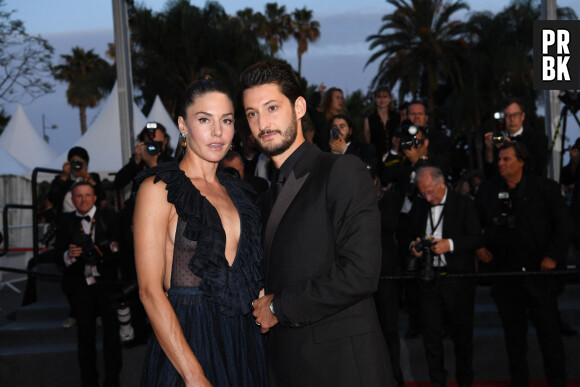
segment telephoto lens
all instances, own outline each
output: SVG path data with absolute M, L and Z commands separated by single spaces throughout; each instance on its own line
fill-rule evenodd
M 119 331 L 121 342 L 124 343 L 128 342 L 134 339 L 135 334 L 131 322 L 131 312 L 130 308 L 128 304 L 123 301 L 120 306 L 117 310 L 117 314 L 120 327 L 120 331 Z

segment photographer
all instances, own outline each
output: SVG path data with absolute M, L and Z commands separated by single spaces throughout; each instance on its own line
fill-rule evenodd
M 548 140 L 546 134 L 529 127 L 524 128 L 525 114 L 524 103 L 522 99 L 518 98 L 512 98 L 507 100 L 504 106 L 503 112 L 496 113 L 496 118 L 497 130 L 485 133 L 484 138 L 484 170 L 487 177 L 495 176 L 498 174 L 497 165 L 499 150 L 503 144 L 516 141 L 524 144 L 530 155 L 528 162 L 528 172 L 535 175 L 545 177 L 546 175 L 549 152 L 548 151 Z
M 74 210 L 74 206 L 71 199 L 70 189 L 73 184 L 78 181 L 86 181 L 94 187 L 97 198 L 97 205 L 100 205 L 100 201 L 104 200 L 105 196 L 98 173 L 88 173 L 89 156 L 87 150 L 81 147 L 72 147 L 67 154 L 67 160 L 63 165 L 62 170 L 62 174 L 55 177 L 51 183 L 47 197 L 48 202 L 53 206 L 48 208 L 45 215 L 48 223 L 52 223 L 56 221 L 63 212 L 69 212 Z
M 103 330 L 103 346 L 105 370 L 105 386 L 118 386 L 122 360 L 117 311 L 111 307 L 111 297 L 118 293 L 117 284 L 118 257 L 119 223 L 115 212 L 107 208 L 99 208 L 95 206 L 97 200 L 94 188 L 90 183 L 82 181 L 74 184 L 71 190 L 75 211 L 63 214 L 60 218 L 57 229 L 56 251 L 65 267 L 63 282 L 63 288 L 68 296 L 73 313 L 77 320 L 77 345 L 81 379 L 81 385 L 86 386 L 100 385 L 96 362 L 96 318 L 101 315 Z
M 123 189 L 127 184 L 132 183 L 131 198 L 134 198 L 139 186 L 134 179 L 139 172 L 153 167 L 165 162 L 173 160 L 172 153 L 173 151 L 168 144 L 169 140 L 166 129 L 162 124 L 155 122 L 148 122 L 137 137 L 138 141 L 134 149 L 134 153 L 128 163 L 119 170 L 115 177 L 114 184 L 117 189 Z
M 570 155 L 570 162 L 562 169 L 561 182 L 566 185 L 573 185 L 572 195 L 570 205 L 572 216 L 575 221 L 575 230 L 573 239 L 576 248 L 580 251 L 580 138 L 578 138 L 573 145 L 568 148 Z
M 352 154 L 360 158 L 367 166 L 376 171 L 377 162 L 376 159 L 376 153 L 373 145 L 365 142 L 358 142 L 353 140 L 354 125 L 350 117 L 340 114 L 332 117 L 329 122 L 329 135 L 328 150 L 335 154 Z
M 475 200 L 481 217 L 485 235 L 484 246 L 476 251 L 478 259 L 489 264 L 494 271 L 510 271 L 529 272 L 550 271 L 564 266 L 573 226 L 569 211 L 557 183 L 551 180 L 528 173 L 525 169 L 528 158 L 526 147 L 521 142 L 507 142 L 500 148 L 498 166 L 499 175 L 482 183 Z M 528 316 L 535 326 L 544 362 L 546 378 L 550 386 L 564 386 L 566 380 L 564 348 L 560 331 L 557 295 L 562 286 L 559 278 L 553 275 L 527 275 L 493 278 L 491 285 L 492 295 L 496 303 L 503 325 L 512 385 L 528 385 L 527 346 Z
M 444 273 L 452 274 L 471 273 L 475 272 L 475 250 L 482 245 L 482 236 L 476 208 L 470 199 L 447 188 L 443 174 L 440 169 L 433 167 L 424 167 L 417 170 L 417 186 L 422 197 L 416 200 L 410 213 L 411 225 L 411 236 L 415 239 L 411 246 L 411 252 L 415 256 L 417 265 L 416 269 L 421 272 L 419 306 L 421 314 L 423 341 L 431 382 L 437 386 L 445 386 L 447 379 L 444 363 L 443 329 L 445 324 L 454 343 L 456 379 L 459 386 L 470 386 L 473 379 L 472 359 L 473 355 L 473 327 L 475 284 L 474 278 L 441 278 Z

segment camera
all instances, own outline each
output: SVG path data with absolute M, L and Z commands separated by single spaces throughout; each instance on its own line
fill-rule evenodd
M 154 141 L 156 129 L 160 126 L 154 122 L 148 122 L 146 125 L 146 137 L 144 142 L 146 147 L 146 151 L 152 156 L 158 155 L 162 150 L 162 142 Z
M 336 140 L 337 139 L 340 137 L 340 133 L 337 127 L 331 127 L 330 130 L 330 136 L 331 138 Z
M 83 166 L 83 162 L 79 160 L 72 160 L 70 163 L 71 167 L 73 171 L 78 171 L 82 170 Z
M 99 244 L 95 245 L 90 234 L 86 234 L 82 233 L 84 234 L 79 235 L 73 239 L 72 243 L 77 246 L 82 248 L 82 253 L 79 258 L 86 264 L 93 265 L 97 264 L 101 258 L 102 254 L 114 253 L 118 251 L 118 246 L 117 242 L 112 242 L 106 241 Z
M 129 295 L 137 290 L 137 281 L 133 281 L 125 286 L 117 293 L 110 296 L 110 304 L 112 309 L 117 311 L 117 316 L 119 324 L 119 334 L 122 343 L 127 343 L 135 338 L 135 333 L 131 319 L 131 310 L 126 298 Z
M 411 125 L 406 128 L 404 126 L 402 129 L 402 134 L 400 142 L 400 146 L 402 150 L 407 150 L 417 146 L 423 143 L 423 140 L 417 138 L 417 133 L 420 131 L 424 132 L 423 128 L 413 125 Z
M 503 134 L 505 127 L 505 114 L 502 112 L 496 112 L 494 113 L 494 117 L 496 124 L 496 129 L 492 135 L 492 139 L 493 143 L 501 143 L 505 142 L 505 137 Z
M 509 192 L 498 192 L 498 205 L 500 212 L 499 216 L 494 217 L 492 220 L 493 225 L 496 227 L 500 227 L 510 229 L 515 229 L 515 214 L 513 214 L 513 207 L 512 202 L 510 198 Z
M 437 243 L 428 238 L 423 238 L 419 241 L 414 243 L 414 247 L 416 251 L 422 251 L 423 255 L 420 257 L 415 257 L 413 254 L 407 266 L 407 270 L 411 272 L 419 273 L 419 278 L 424 281 L 430 281 L 435 279 L 435 272 L 433 266 L 433 255 L 431 249 L 431 247 Z

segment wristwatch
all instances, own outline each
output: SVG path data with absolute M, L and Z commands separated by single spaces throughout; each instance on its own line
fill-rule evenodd
M 269 307 L 272 314 L 275 315 L 273 304 L 273 300 L 272 300 Z

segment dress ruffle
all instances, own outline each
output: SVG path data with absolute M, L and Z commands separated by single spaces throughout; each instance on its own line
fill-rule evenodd
M 201 278 L 200 288 L 209 300 L 219 305 L 222 314 L 230 316 L 247 314 L 252 311 L 251 302 L 257 298 L 259 290 L 263 287 L 262 267 L 261 230 L 260 216 L 257 208 L 244 192 L 239 181 L 230 175 L 218 173 L 218 179 L 225 188 L 237 209 L 240 217 L 241 229 L 239 244 L 234 262 L 231 267 L 225 257 L 225 232 L 216 209 L 199 191 L 175 162 L 168 162 L 142 172 L 138 176 L 139 182 L 150 176 L 155 176 L 154 184 L 161 180 L 166 184 L 168 202 L 175 206 L 178 216 L 187 222 L 183 236 L 192 241 L 197 241 L 196 251 L 189 263 L 189 267 L 195 275 Z

